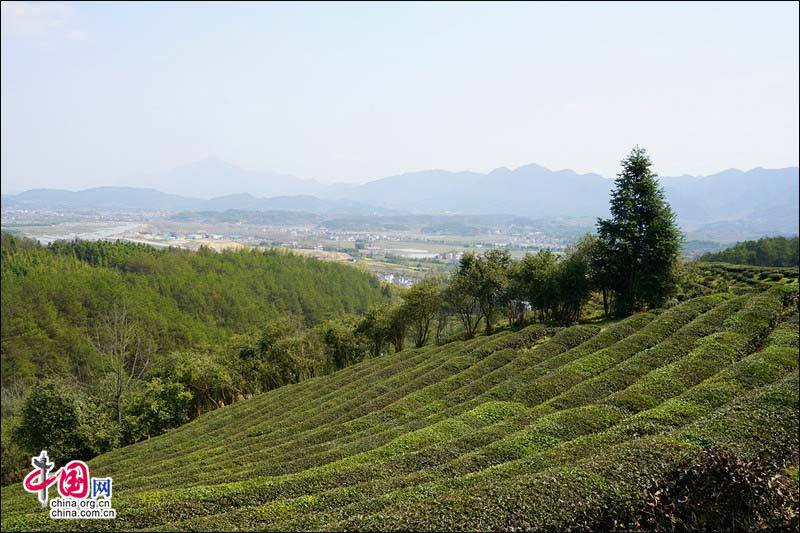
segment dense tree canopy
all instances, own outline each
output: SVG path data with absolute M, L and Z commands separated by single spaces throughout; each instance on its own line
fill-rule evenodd
M 705 254 L 700 257 L 700 261 L 717 262 L 724 262 L 762 266 L 787 267 L 799 265 L 798 257 L 800 246 L 797 236 L 789 238 L 781 236 L 777 237 L 767 237 L 757 240 L 741 241 L 734 246 L 718 252 Z
M 51 459 L 61 462 L 71 459 L 88 459 L 117 445 L 119 441 L 119 431 L 112 423 L 110 418 L 103 415 L 101 408 L 85 396 L 78 388 L 46 379 L 35 386 L 24 402 L 19 423 L 13 429 L 15 439 L 24 445 L 32 455 L 41 450 L 48 450 Z
M 196 253 L 177 249 L 161 250 L 138 244 L 119 242 L 59 241 L 46 248 L 4 233 L 2 239 L 2 380 L 4 385 L 17 380 L 29 381 L 52 375 L 73 376 L 85 382 L 101 366 L 93 340 L 96 327 L 116 304 L 124 304 L 128 315 L 142 333 L 141 341 L 149 346 L 152 352 L 167 352 L 208 343 L 220 343 L 234 333 L 244 333 L 287 315 L 297 316 L 306 326 L 349 313 L 361 313 L 383 300 L 378 282 L 373 276 L 350 267 L 274 251 L 249 251 Z

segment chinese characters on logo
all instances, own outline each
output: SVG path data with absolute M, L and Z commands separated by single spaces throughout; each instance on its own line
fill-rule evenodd
M 83 461 L 73 460 L 51 474 L 55 466 L 50 460 L 44 449 L 38 457 L 33 457 L 31 463 L 34 468 L 24 479 L 23 484 L 27 492 L 36 494 L 42 507 L 47 507 L 49 498 L 48 491 L 51 485 L 57 484 L 58 493 L 62 498 L 50 500 L 51 518 L 115 518 L 116 512 L 110 505 L 112 494 L 112 478 L 90 478 L 88 466 Z

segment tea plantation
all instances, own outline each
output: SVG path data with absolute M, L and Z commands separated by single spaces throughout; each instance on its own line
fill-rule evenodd
M 735 292 L 750 289 L 763 289 L 775 284 L 797 283 L 799 270 L 795 267 L 766 267 L 726 263 L 698 262 L 690 264 L 690 268 L 698 279 L 699 283 L 708 288 L 718 291 L 721 287 Z
M 717 293 L 694 298 L 660 311 L 637 314 L 620 321 L 560 328 L 538 325 L 468 341 L 408 350 L 374 359 L 213 411 L 164 435 L 99 456 L 89 463 L 92 476 L 112 476 L 117 519 L 91 522 L 54 521 L 19 484 L 2 489 L 2 529 L 230 530 L 534 529 L 545 530 L 627 527 L 664 528 L 673 518 L 662 516 L 666 496 L 685 492 L 699 499 L 704 479 L 714 485 L 714 503 L 705 510 L 734 503 L 733 513 L 747 506 L 721 498 L 728 481 L 714 478 L 714 465 L 757 465 L 783 494 L 796 494 L 798 454 L 798 326 L 796 281 L 787 279 L 764 288 L 747 267 L 741 277 L 753 289 L 745 294 Z M 758 502 L 773 501 L 771 493 L 757 493 Z

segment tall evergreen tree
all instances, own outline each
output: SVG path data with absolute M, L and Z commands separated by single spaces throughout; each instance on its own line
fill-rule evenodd
M 675 289 L 675 270 L 680 250 L 682 236 L 675 222 L 675 216 L 667 202 L 652 170 L 652 162 L 643 149 L 637 146 L 621 163 L 622 169 L 615 181 L 615 188 L 612 192 L 610 204 L 611 219 L 598 219 L 598 236 L 608 254 L 609 281 L 614 294 L 614 310 L 617 315 L 625 315 L 646 307 L 653 308 L 662 305 Z

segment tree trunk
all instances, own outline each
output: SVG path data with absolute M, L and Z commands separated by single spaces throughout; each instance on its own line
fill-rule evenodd
M 117 419 L 119 424 L 121 425 L 121 395 L 122 397 L 121 390 L 117 392 L 116 397 L 116 405 Z
M 396 338 L 393 340 L 393 344 L 396 352 L 399 352 L 403 350 L 403 339 L 401 338 Z

